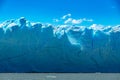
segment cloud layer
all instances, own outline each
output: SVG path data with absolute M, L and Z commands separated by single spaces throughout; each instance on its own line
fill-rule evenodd
M 67 14 L 65 15 L 59 19 L 53 19 L 54 22 L 63 22 L 63 24 L 68 24 L 72 25 L 70 24 L 74 25 L 78 25 L 82 23 L 83 22 L 93 22 L 93 20 L 91 19 L 82 18 L 76 19 L 72 18 L 72 15 L 71 14 Z

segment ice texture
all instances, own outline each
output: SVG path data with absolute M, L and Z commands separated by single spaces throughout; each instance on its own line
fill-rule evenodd
M 115 27 L 107 26 L 103 26 L 94 24 L 88 27 L 82 26 L 62 25 L 54 26 L 52 25 L 39 23 L 39 22 L 35 23 L 27 21 L 23 16 L 22 18 L 21 18 L 17 20 L 9 20 L 4 22 L 0 24 L 0 72 L 120 72 L 120 26 L 113 26 Z

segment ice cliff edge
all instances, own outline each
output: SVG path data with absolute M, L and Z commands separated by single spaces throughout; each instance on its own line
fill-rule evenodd
M 104 26 L 94 24 L 88 27 L 82 26 L 62 25 L 55 26 L 47 24 L 37 23 L 33 23 L 28 21 L 23 17 L 17 20 L 12 20 L 6 21 L 0 24 L 0 72 L 120 72 L 120 42 L 120 25 L 112 27 L 110 26 L 102 27 Z

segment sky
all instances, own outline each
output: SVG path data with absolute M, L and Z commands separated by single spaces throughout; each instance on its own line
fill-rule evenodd
M 118 0 L 0 0 L 0 22 L 11 19 L 17 19 L 21 17 L 25 17 L 28 20 L 35 22 L 37 21 L 38 22 L 48 23 L 57 24 L 74 24 L 87 25 L 94 24 L 111 25 L 119 25 L 120 23 L 120 9 L 119 5 L 120 1 Z M 63 18 L 64 17 L 66 18 Z

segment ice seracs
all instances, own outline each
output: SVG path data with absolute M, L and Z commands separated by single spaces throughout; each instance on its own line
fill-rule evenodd
M 30 22 L 23 17 L 17 20 L 9 20 L 4 22 L 0 24 L 0 72 L 120 72 L 120 26 L 106 26 L 94 24 L 88 27 L 84 26 L 80 26 L 74 25 L 76 26 L 66 24 L 58 25 L 54 26 L 50 24 L 44 24 L 37 22 Z

